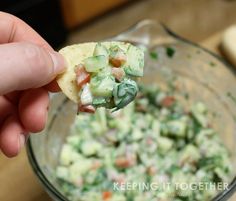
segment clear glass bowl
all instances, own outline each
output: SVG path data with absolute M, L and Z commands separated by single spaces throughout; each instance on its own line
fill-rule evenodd
M 236 135 L 235 131 L 236 115 L 236 70 L 227 64 L 221 59 L 207 50 L 179 37 L 162 25 L 154 21 L 149 20 L 145 20 L 138 23 L 127 31 L 108 40 L 116 40 L 127 41 L 144 47 L 151 51 L 157 48 L 158 54 L 158 60 L 151 59 L 149 55 L 146 55 L 145 66 L 145 75 L 140 82 L 152 84 L 157 83 L 165 87 L 174 78 L 175 82 L 183 93 L 189 93 L 189 100 L 183 100 L 183 104 L 187 106 L 193 102 L 200 101 L 204 102 L 208 107 L 210 111 L 216 113 L 213 126 L 221 135 L 222 140 L 232 153 L 232 163 L 236 169 Z M 57 94 L 52 97 L 48 120 L 46 128 L 40 135 L 32 135 L 29 140 L 27 145 L 28 157 L 34 171 L 46 190 L 55 201 L 69 201 L 59 191 L 54 172 L 57 165 L 61 148 L 67 135 L 69 134 L 70 126 L 73 122 L 76 114 L 76 105 L 67 99 L 61 94 Z M 213 200 L 216 201 L 229 199 L 236 190 L 236 177 L 234 177 L 228 189 L 217 195 Z M 165 51 L 167 47 L 171 47 L 176 50 L 173 58 L 167 57 Z

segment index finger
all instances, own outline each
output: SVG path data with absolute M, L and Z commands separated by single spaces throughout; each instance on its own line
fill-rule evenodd
M 53 51 L 53 49 L 38 33 L 22 20 L 10 14 L 3 12 L 0 11 L 0 31 L 1 35 L 0 40 L 0 44 L 7 43 L 16 42 L 20 42 L 24 41 L 31 42 L 44 48 Z M 57 85 L 56 81 L 53 81 L 46 86 L 46 89 L 52 92 L 55 92 L 60 90 L 59 86 Z

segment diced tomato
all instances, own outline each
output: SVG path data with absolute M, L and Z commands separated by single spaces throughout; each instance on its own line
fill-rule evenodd
M 112 75 L 119 81 L 123 80 L 122 79 L 125 75 L 125 73 L 123 69 L 121 68 L 112 68 Z
M 161 101 L 161 105 L 165 107 L 170 107 L 174 104 L 175 100 L 176 99 L 172 96 L 167 96 Z
M 109 60 L 110 64 L 115 67 L 121 67 L 126 61 L 126 56 L 124 55 L 120 55 L 116 57 L 110 57 Z
M 115 164 L 117 167 L 126 168 L 130 166 L 129 160 L 127 158 L 123 157 L 120 157 L 115 160 Z
M 119 176 L 118 176 L 115 181 L 116 182 L 121 185 L 123 183 L 125 183 L 125 176 L 123 175 Z
M 122 65 L 122 61 L 118 59 L 112 58 L 110 58 L 109 61 L 110 62 L 112 66 L 116 67 L 120 67 Z
M 77 187 L 81 187 L 83 184 L 83 179 L 84 178 L 81 177 L 77 178 L 76 182 L 75 180 L 74 182 Z
M 112 192 L 108 191 L 106 191 L 102 193 L 102 197 L 104 201 L 107 200 L 109 200 L 112 196 Z
M 146 140 L 146 144 L 148 145 L 152 145 L 154 142 L 152 138 L 151 137 L 147 137 Z
M 77 86 L 80 88 L 87 83 L 90 82 L 90 74 L 87 72 L 82 64 L 80 64 L 76 66 L 76 71 L 75 69 L 76 74 Z
M 122 168 L 126 168 L 134 166 L 136 163 L 136 158 L 134 157 L 128 157 L 130 158 L 122 156 L 120 157 L 118 157 L 115 161 L 115 165 L 118 167 Z
M 102 164 L 99 160 L 95 160 L 97 161 L 94 161 L 91 168 L 94 170 L 95 170 L 101 167 L 102 165 Z
M 138 104 L 137 103 L 136 110 L 139 112 L 146 112 L 147 110 L 147 109 L 144 105 Z
M 151 166 L 147 168 L 147 174 L 151 176 L 155 175 L 156 173 L 157 172 L 155 167 L 153 166 Z
M 95 113 L 96 109 L 91 105 L 80 105 L 78 109 L 78 112 Z

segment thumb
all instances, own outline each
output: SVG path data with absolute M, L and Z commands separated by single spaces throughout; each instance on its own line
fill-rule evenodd
M 39 46 L 33 44 L 31 43 L 22 42 L 18 43 L 12 43 L 0 45 L 0 60 L 1 58 L 0 67 L 0 95 L 1 95 L 17 90 L 22 90 L 32 88 L 37 88 L 47 84 L 53 80 L 56 76 L 64 70 L 65 66 L 63 58 L 59 53 L 53 51 L 49 51 Z

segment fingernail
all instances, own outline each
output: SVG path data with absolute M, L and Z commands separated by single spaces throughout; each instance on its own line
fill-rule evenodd
M 19 137 L 19 150 L 25 145 L 26 139 L 25 135 L 24 134 L 20 134 Z
M 53 51 L 55 52 L 49 52 L 50 55 L 53 62 L 54 72 L 55 74 L 59 74 L 63 72 L 64 71 L 66 67 L 64 59 L 62 55 L 57 52 Z

